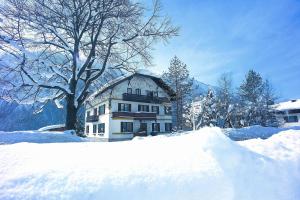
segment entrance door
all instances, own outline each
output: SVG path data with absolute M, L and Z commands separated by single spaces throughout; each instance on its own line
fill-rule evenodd
M 140 130 L 139 131 L 141 136 L 147 136 L 147 123 L 140 123 Z

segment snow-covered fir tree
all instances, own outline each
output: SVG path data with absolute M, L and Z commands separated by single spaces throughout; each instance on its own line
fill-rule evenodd
M 193 82 L 193 79 L 190 77 L 189 72 L 187 65 L 182 62 L 179 58 L 175 56 L 170 62 L 170 67 L 169 65 L 168 71 L 163 74 L 163 79 L 173 88 L 176 93 L 176 100 L 174 103 L 173 115 L 175 119 L 175 123 L 176 127 L 178 130 L 182 130 L 184 128 L 185 122 L 184 116 L 187 111 L 187 106 L 186 106 L 191 100 L 191 94 Z

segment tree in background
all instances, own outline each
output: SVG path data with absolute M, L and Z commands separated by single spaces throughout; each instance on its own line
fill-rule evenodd
M 223 128 L 231 128 L 233 127 L 234 113 L 234 107 L 235 109 L 234 100 L 234 94 L 232 86 L 232 79 L 231 74 L 227 73 L 223 73 L 220 77 L 218 81 L 218 87 L 216 91 L 216 102 L 217 122 L 218 126 L 219 126 Z
M 153 9 L 145 8 L 141 3 L 130 0 L 33 0 L 2 0 L 0 8 L 0 52 L 7 52 L 0 60 L 0 79 L 5 88 L 0 90 L 5 99 L 15 99 L 21 101 L 39 102 L 44 103 L 49 100 L 64 101 L 66 105 L 66 129 L 75 129 L 78 111 L 90 93 L 104 83 L 108 75 L 108 70 L 112 71 L 120 69 L 129 71 L 134 69 L 141 63 L 147 65 L 151 64 L 151 56 L 150 51 L 153 44 L 163 40 L 167 41 L 178 33 L 178 28 L 172 26 L 169 19 L 160 15 L 160 3 L 154 0 Z
M 240 115 L 242 115 L 243 122 L 241 124 L 242 126 L 261 125 L 266 126 L 270 123 L 275 119 L 271 105 L 273 105 L 276 99 L 274 95 L 273 90 L 268 80 L 264 81 L 260 74 L 252 70 L 250 70 L 247 74 L 245 79 L 239 88 L 240 108 Z
M 193 79 L 189 77 L 189 72 L 187 68 L 187 65 L 182 62 L 179 58 L 175 56 L 170 62 L 170 65 L 167 72 L 164 73 L 162 77 L 174 90 L 176 93 L 176 100 L 174 103 L 174 108 L 175 106 L 174 112 L 176 128 L 179 130 L 183 130 L 185 124 L 184 115 L 187 111 L 186 106 L 185 106 L 190 100 L 193 82 Z

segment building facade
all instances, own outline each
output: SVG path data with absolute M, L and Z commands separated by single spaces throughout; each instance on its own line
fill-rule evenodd
M 276 105 L 275 106 L 276 113 L 276 117 L 283 127 L 300 126 L 300 99 L 294 99 L 296 100 L 291 100 L 286 102 L 282 102 Z
M 171 132 L 172 128 L 172 119 L 171 102 L 176 96 L 173 90 L 158 77 L 136 73 L 131 75 L 118 78 L 104 86 L 97 92 L 91 96 L 85 104 L 86 109 L 85 128 L 85 133 L 87 137 L 98 139 L 105 141 L 114 141 L 127 140 L 131 139 L 135 136 L 140 136 L 155 135 L 161 133 Z

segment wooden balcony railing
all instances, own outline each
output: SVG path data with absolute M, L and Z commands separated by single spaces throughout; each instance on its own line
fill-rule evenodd
M 150 113 L 138 112 L 112 112 L 112 118 L 131 118 L 137 120 L 156 120 L 156 113 L 152 113 L 148 112 Z
M 126 101 L 145 102 L 143 103 L 159 103 L 170 102 L 170 100 L 166 97 L 159 97 L 155 96 L 141 95 L 135 94 L 123 93 L 123 100 Z
M 97 122 L 99 118 L 99 116 L 97 115 L 90 115 L 92 116 L 87 116 L 86 118 L 86 122 Z

